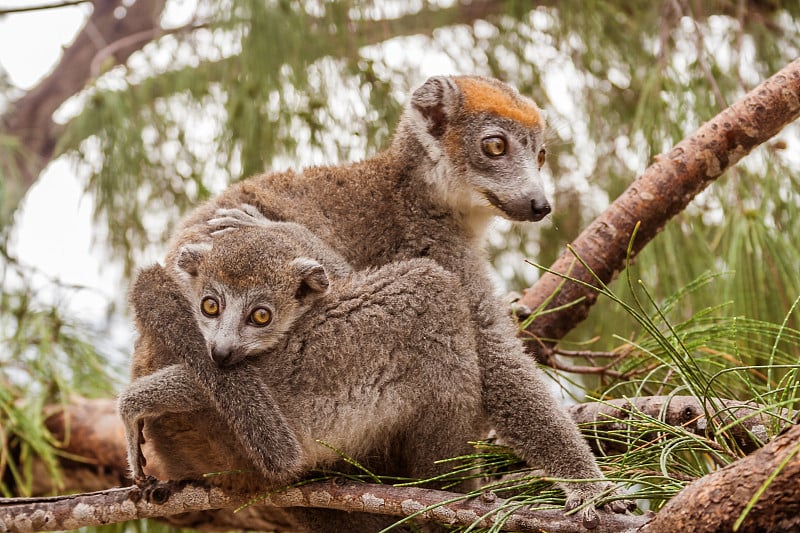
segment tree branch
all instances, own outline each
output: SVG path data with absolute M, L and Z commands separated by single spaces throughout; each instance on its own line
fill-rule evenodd
M 800 115 L 800 59 L 797 59 L 754 89 L 739 101 L 723 111 L 673 148 L 669 153 L 656 156 L 655 161 L 636 181 L 573 241 L 572 246 L 575 252 L 604 283 L 609 283 L 625 266 L 628 244 L 636 225 L 641 224 L 630 253 L 632 258 L 660 232 L 668 221 L 683 210 L 696 195 L 758 145 L 768 140 Z M 536 311 L 556 293 L 546 308 L 553 309 L 563 306 L 561 310 L 539 315 L 523 334 L 537 341 L 529 343 L 530 350 L 541 352 L 540 358 L 547 359 L 550 347 L 585 318 L 599 294 L 595 291 L 551 273 L 544 273 L 532 287 L 526 290 L 518 304 Z M 578 262 L 570 251 L 565 251 L 550 269 L 596 286 L 596 279 Z
M 91 2 L 93 0 L 68 0 L 57 3 L 31 6 L 29 6 L 0 9 L 0 16 L 11 14 L 53 9 L 78 5 Z
M 10 523 L 1 516 L 12 514 L 18 522 L 45 504 L 60 521 L 51 527 L 63 530 L 73 508 L 80 503 L 89 505 L 80 509 L 106 508 L 105 513 L 129 513 L 113 515 L 123 520 L 148 516 L 161 517 L 176 526 L 287 531 L 292 527 L 275 506 L 289 505 L 286 495 L 276 495 L 263 505 L 255 505 L 234 513 L 234 508 L 253 499 L 257 494 L 228 494 L 216 489 L 202 488 L 208 493 L 193 507 L 185 502 L 199 497 L 188 491 L 171 502 L 180 506 L 180 514 L 171 513 L 166 506 L 155 512 L 134 504 L 135 509 L 117 510 L 114 506 L 135 498 L 135 492 L 108 491 L 99 489 L 130 482 L 126 478 L 125 438 L 121 423 L 116 415 L 115 401 L 109 399 L 87 400 L 75 397 L 70 403 L 67 411 L 54 407 L 45 424 L 62 445 L 66 457 L 84 457 L 82 461 L 64 461 L 66 486 L 59 489 L 73 491 L 100 490 L 95 494 L 43 499 L 0 500 L 0 520 Z M 634 418 L 640 413 L 699 435 L 705 435 L 709 428 L 702 406 L 695 398 L 656 396 L 574 405 L 568 411 L 578 424 L 596 426 L 586 430 L 589 440 L 595 447 L 610 451 L 608 439 L 601 439 L 603 433 L 623 430 L 626 419 Z M 399 517 L 409 516 L 396 511 L 397 503 L 412 498 L 424 503 L 422 507 L 464 496 L 449 493 L 405 488 L 354 484 L 336 485 L 316 483 L 300 489 L 308 506 L 317 506 L 317 498 L 310 498 L 314 490 L 336 491 L 329 508 L 356 510 L 361 498 L 368 492 L 389 502 L 386 513 Z M 771 424 L 779 424 L 792 416 L 788 410 L 777 414 L 763 411 L 758 405 L 715 398 L 709 401 L 708 408 L 714 415 L 715 427 L 737 421 L 741 423 L 728 431 L 744 451 L 754 450 L 764 442 Z M 539 509 L 531 519 L 548 521 L 547 531 L 554 530 L 554 523 L 569 527 L 571 522 L 549 522 L 563 519 L 560 509 L 546 515 Z M 473 512 L 479 516 L 486 505 L 503 503 L 472 499 L 466 508 L 458 507 L 462 513 Z M 520 514 L 507 526 L 519 530 L 537 527 L 527 514 Z M 50 493 L 54 490 L 52 483 L 37 478 L 36 494 Z M 88 513 L 89 519 L 110 521 L 110 514 Z M 632 527 L 626 523 L 608 521 L 603 517 L 604 527 Z M 183 490 L 182 486 L 172 484 L 170 490 Z M 648 439 L 646 435 L 636 435 L 640 439 Z M 79 499 L 91 495 L 89 500 Z
M 135 46 L 139 43 L 147 43 L 165 35 L 171 35 L 189 33 L 196 30 L 208 27 L 208 23 L 201 23 L 193 20 L 192 22 L 176 28 L 165 29 L 159 26 L 128 35 L 109 44 L 98 51 L 93 58 L 90 64 L 90 78 L 97 78 L 102 72 L 104 63 L 116 54 L 121 50 Z
M 734 424 L 728 432 L 747 453 L 761 446 L 768 440 L 769 428 L 776 428 L 787 424 L 796 414 L 785 409 L 775 413 L 753 403 L 717 398 L 709 398 L 704 405 L 692 396 L 646 396 L 636 398 L 583 403 L 570 406 L 568 411 L 576 423 L 583 425 L 595 424 L 594 433 L 624 429 L 624 420 L 634 418 L 639 413 L 698 435 L 706 435 L 712 428 Z M 49 409 L 46 426 L 70 457 L 83 457 L 83 462 L 70 461 L 65 468 L 93 471 L 95 478 L 89 481 L 87 475 L 64 477 L 80 479 L 80 483 L 58 489 L 75 491 L 98 490 L 114 485 L 128 483 L 124 429 L 117 415 L 115 402 L 111 399 L 87 399 L 76 397 L 70 400 L 66 410 L 59 405 Z M 52 493 L 56 488 L 50 483 L 40 482 L 34 488 L 34 494 Z M 706 408 L 713 419 L 713 427 L 706 418 Z
M 436 522 L 451 525 L 476 525 L 480 527 L 491 527 L 503 516 L 506 520 L 499 530 L 506 531 L 535 532 L 546 530 L 553 533 L 580 531 L 584 529 L 579 515 L 564 516 L 562 509 L 518 509 L 507 515 L 508 511 L 500 509 L 506 502 L 490 493 L 467 499 L 464 495 L 437 490 L 370 484 L 333 480 L 316 482 L 266 495 L 259 493 L 230 493 L 202 482 L 155 482 L 141 489 L 135 486 L 77 495 L 46 498 L 16 499 L 0 499 L 0 531 L 24 533 L 32 531 L 53 531 L 100 525 L 144 518 L 161 517 L 195 511 L 240 507 L 251 502 L 278 507 L 311 507 L 373 513 L 403 518 L 415 515 L 427 522 Z M 652 517 L 604 513 L 596 533 L 634 531 Z

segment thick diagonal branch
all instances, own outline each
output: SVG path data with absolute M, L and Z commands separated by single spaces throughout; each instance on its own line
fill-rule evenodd
M 572 246 L 575 252 L 604 283 L 609 283 L 625 266 L 628 245 L 636 225 L 641 224 L 631 251 L 633 257 L 661 231 L 667 222 L 682 211 L 696 195 L 753 149 L 772 137 L 800 115 L 800 59 L 796 59 L 750 92 L 739 101 L 723 111 L 665 154 L 657 156 L 654 163 L 615 201 L 573 241 Z M 563 278 L 546 272 L 524 295 L 520 303 L 533 310 L 538 309 L 556 293 L 546 308 L 553 309 L 580 300 L 577 304 L 538 316 L 524 333 L 540 342 L 530 342 L 530 348 L 546 360 L 551 342 L 561 338 L 585 318 L 597 298 L 597 291 L 567 280 L 559 290 Z M 597 286 L 594 277 L 578 262 L 570 251 L 565 251 L 550 269 Z

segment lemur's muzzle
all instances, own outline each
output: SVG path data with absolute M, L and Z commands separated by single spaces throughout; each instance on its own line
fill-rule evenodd
M 545 197 L 539 197 L 531 199 L 523 197 L 507 201 L 501 201 L 497 195 L 490 191 L 483 191 L 484 197 L 495 207 L 502 211 L 508 219 L 518 221 L 540 221 L 552 211 L 551 206 Z

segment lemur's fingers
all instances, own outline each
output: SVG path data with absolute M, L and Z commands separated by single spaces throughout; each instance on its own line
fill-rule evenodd
M 216 230 L 231 229 L 243 227 L 250 227 L 260 225 L 254 219 L 250 219 L 233 216 L 216 216 L 216 217 L 208 220 L 207 224 Z
M 222 234 L 234 231 L 236 231 L 237 227 L 232 227 L 229 225 L 226 227 L 222 227 L 221 229 L 217 229 L 212 231 L 211 234 L 212 238 Z
M 140 420 L 138 423 L 137 432 L 137 440 L 136 445 L 139 464 L 139 468 L 140 472 L 142 467 L 146 466 L 147 461 L 142 451 L 142 444 L 146 443 L 143 431 L 144 425 L 144 421 Z M 141 473 L 143 476 L 143 470 Z
M 225 208 L 217 209 L 213 218 L 208 221 L 208 224 L 215 228 L 222 229 L 230 227 L 241 227 L 265 225 L 270 222 L 258 209 L 249 204 L 242 204 L 237 208 Z
M 533 314 L 533 311 L 527 306 L 518 302 L 513 302 L 511 306 L 512 315 L 519 321 L 521 322 L 525 320 Z
M 219 208 L 215 211 L 215 215 L 219 217 L 232 217 L 244 220 L 255 219 L 266 219 L 257 208 L 250 204 L 243 203 L 238 206 L 240 207 L 232 208 Z
M 583 510 L 582 515 L 582 522 L 583 526 L 587 529 L 595 529 L 599 524 L 600 519 L 594 507 L 590 505 Z
M 604 507 L 614 513 L 623 514 L 627 512 L 636 510 L 637 506 L 634 500 L 623 499 L 621 500 L 615 500 L 609 503 Z
M 601 504 L 601 499 L 614 495 L 622 495 L 623 491 L 614 486 L 612 482 L 594 482 L 590 483 L 578 483 L 570 484 L 566 489 L 568 493 L 565 508 L 566 512 L 587 504 L 580 512 L 583 526 L 588 529 L 593 529 L 597 527 L 601 518 L 595 508 L 600 506 L 606 511 L 623 514 L 636 508 L 635 501 L 624 499 L 611 501 L 606 504 Z
M 143 476 L 142 478 L 135 480 L 136 484 L 140 489 L 144 498 L 149 501 L 152 501 L 154 496 L 154 490 L 158 485 L 158 481 L 155 477 L 151 476 Z

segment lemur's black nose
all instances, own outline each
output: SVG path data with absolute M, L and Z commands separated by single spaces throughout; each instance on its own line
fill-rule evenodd
M 218 366 L 222 367 L 228 365 L 232 355 L 232 349 L 228 346 L 214 346 L 211 351 L 211 356 L 213 360 Z
M 538 203 L 536 199 L 532 199 L 531 201 L 532 221 L 540 221 L 547 215 L 551 212 L 551 207 L 547 201 L 539 202 Z

